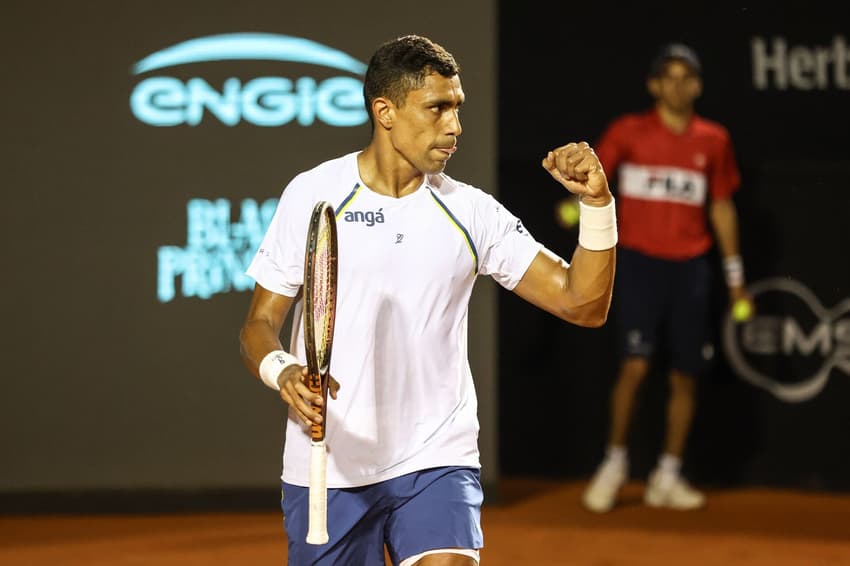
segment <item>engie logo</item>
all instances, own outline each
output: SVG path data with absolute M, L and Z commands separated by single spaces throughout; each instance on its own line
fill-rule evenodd
M 332 126 L 346 127 L 364 124 L 369 119 L 364 105 L 362 76 L 367 68 L 365 64 L 340 51 L 306 39 L 283 35 L 256 33 L 239 33 L 210 36 L 186 41 L 151 54 L 134 64 L 133 75 L 141 75 L 178 65 L 227 60 L 264 60 L 311 64 L 339 70 L 356 76 L 337 76 L 319 80 L 309 76 L 294 78 L 279 76 L 266 76 L 245 80 L 235 77 L 225 79 L 219 89 L 200 76 L 184 80 L 169 76 L 150 76 L 138 83 L 130 96 L 130 107 L 135 117 L 144 123 L 155 126 L 199 125 L 207 115 L 228 126 L 234 126 L 243 121 L 259 126 L 280 126 L 294 121 L 303 126 L 311 126 L 316 120 Z
M 736 324 L 730 316 L 726 318 L 723 334 L 724 348 L 733 369 L 741 378 L 768 391 L 785 402 L 801 402 L 811 399 L 821 392 L 834 367 L 850 375 L 850 298 L 846 298 L 833 308 L 827 309 L 807 287 L 791 278 L 774 278 L 760 281 L 749 288 L 755 302 L 757 315 L 744 324 Z

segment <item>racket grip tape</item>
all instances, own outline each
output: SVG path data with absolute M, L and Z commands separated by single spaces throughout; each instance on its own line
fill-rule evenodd
M 311 455 L 310 466 L 308 531 L 306 539 L 306 543 L 318 545 L 326 544 L 329 539 L 327 528 L 327 494 L 326 481 L 327 457 L 325 441 L 311 441 Z

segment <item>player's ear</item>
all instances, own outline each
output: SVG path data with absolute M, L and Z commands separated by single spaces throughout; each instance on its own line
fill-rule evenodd
M 394 113 L 394 106 L 390 100 L 382 97 L 376 97 L 372 102 L 372 110 L 375 122 L 375 123 L 383 128 L 388 130 L 392 128 L 393 117 Z

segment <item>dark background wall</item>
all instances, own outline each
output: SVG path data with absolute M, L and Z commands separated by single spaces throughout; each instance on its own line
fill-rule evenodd
M 0 494 L 72 491 L 269 489 L 269 505 L 276 505 L 285 412 L 276 395 L 250 376 L 238 358 L 238 332 L 248 306 L 250 282 L 238 276 L 254 249 L 264 203 L 275 200 L 294 174 L 328 159 L 366 146 L 369 126 L 333 127 L 317 118 L 309 126 L 290 121 L 275 127 L 260 127 L 243 118 L 231 126 L 205 110 L 198 125 L 152 126 L 134 116 L 129 100 L 141 83 L 153 77 L 171 77 L 183 85 L 200 78 L 220 92 L 226 80 L 238 78 L 242 87 L 259 77 L 358 79 L 358 73 L 305 63 L 248 59 L 200 62 L 135 73 L 134 64 L 152 54 L 190 39 L 241 32 L 281 34 L 315 41 L 365 63 L 379 43 L 407 33 L 428 35 L 458 55 L 469 103 L 464 110 L 464 138 L 449 174 L 495 192 L 495 7 L 485 0 L 454 6 L 451 18 L 401 2 L 389 14 L 383 2 L 332 3 L 250 2 L 47 3 L 18 1 L 4 4 L 0 27 L 2 59 L 2 207 L 3 273 L 0 402 Z M 472 362 L 481 393 L 482 453 L 487 481 L 497 477 L 495 398 L 495 287 L 483 281 L 474 294 L 470 327 Z M 179 109 L 186 101 L 166 97 L 160 106 Z M 189 219 L 190 201 L 200 215 Z
M 749 283 L 756 285 L 758 316 L 750 327 L 725 324 L 724 289 L 716 289 L 717 355 L 713 374 L 700 384 L 700 403 L 685 467 L 695 480 L 720 484 L 756 483 L 845 490 L 850 486 L 850 467 L 845 436 L 850 427 L 848 374 L 850 270 L 847 223 L 850 213 L 850 34 L 843 8 L 828 8 L 816 3 L 774 4 L 767 8 L 686 3 L 621 6 L 600 3 L 581 6 L 532 2 L 500 4 L 500 176 L 502 199 L 537 237 L 568 258 L 577 236 L 553 222 L 556 203 L 563 197 L 538 164 L 546 149 L 578 138 L 593 142 L 615 116 L 651 107 L 644 81 L 649 61 L 659 46 L 672 40 L 689 43 L 700 53 L 704 68 L 704 93 L 696 108 L 702 115 L 725 124 L 730 131 L 744 180 L 736 201 L 740 212 L 742 248 Z M 579 477 L 589 475 L 601 459 L 607 435 L 608 395 L 618 367 L 613 331 L 617 305 L 613 303 L 611 323 L 599 331 L 573 328 L 528 307 L 514 296 L 500 294 L 501 441 L 503 472 Z M 666 379 L 659 368 L 643 388 L 630 442 L 633 475 L 644 476 L 655 462 L 663 438 Z M 786 392 L 812 384 L 804 396 Z M 529 418 L 531 406 L 542 420 Z M 516 400 L 534 398 L 525 406 Z
M 115 490 L 276 490 L 284 411 L 271 392 L 252 380 L 238 360 L 236 337 L 249 297 L 245 290 L 212 293 L 207 299 L 179 295 L 183 278 L 171 278 L 176 295 L 167 301 L 158 296 L 161 248 L 190 249 L 190 232 L 203 241 L 197 262 L 250 245 L 241 207 L 274 199 L 291 176 L 318 161 L 365 145 L 369 127 L 224 125 L 206 115 L 199 126 L 154 127 L 141 122 L 130 112 L 130 93 L 148 76 L 203 77 L 219 87 L 226 78 L 354 75 L 303 64 L 263 61 L 199 63 L 135 76 L 132 65 L 152 53 L 192 38 L 235 32 L 266 32 L 308 38 L 365 62 L 377 43 L 401 33 L 423 33 L 442 43 L 459 57 L 466 94 L 462 148 L 448 173 L 495 192 L 498 177 L 502 199 L 548 247 L 569 258 L 576 236 L 554 222 L 554 207 L 563 195 L 538 165 L 546 150 L 572 139 L 594 139 L 613 116 L 649 105 L 643 84 L 647 61 L 659 43 L 688 40 L 704 58 L 706 90 L 699 107 L 702 113 L 729 126 L 745 180 L 740 196 L 743 248 L 749 281 L 791 280 L 809 289 L 824 307 L 816 312 L 786 291 L 777 300 L 765 295 L 759 308 L 789 328 L 802 327 L 783 356 L 742 354 L 759 376 L 794 384 L 816 376 L 819 388 L 806 400 L 790 402 L 741 377 L 721 353 L 713 378 L 705 381 L 687 465 L 696 480 L 731 484 L 748 482 L 845 489 L 850 472 L 842 431 L 848 431 L 847 328 L 844 315 L 850 280 L 846 257 L 850 134 L 846 59 L 822 76 L 805 68 L 810 54 L 850 40 L 840 9 L 775 6 L 770 9 L 687 6 L 688 12 L 540 2 L 501 2 L 497 19 L 495 3 L 483 0 L 427 11 L 418 3 L 327 4 L 183 2 L 53 4 L 12 1 L 0 22 L 3 67 L 0 231 L 4 240 L 2 371 L 0 390 L 0 490 L 4 494 Z M 494 482 L 500 472 L 571 477 L 589 474 L 603 451 L 608 392 L 616 368 L 611 329 L 586 330 L 564 325 L 482 280 L 473 298 L 470 351 L 479 389 L 485 481 Z M 663 378 L 647 385 L 633 439 L 635 474 L 651 466 L 662 435 Z M 773 75 L 761 86 L 753 76 L 753 38 L 803 48 L 783 83 Z M 187 208 L 193 198 L 208 212 L 228 203 L 224 216 L 212 214 L 192 233 Z M 210 244 L 218 228 L 230 226 L 224 243 Z M 732 328 L 730 344 L 741 350 L 741 328 Z M 718 297 L 718 344 L 724 337 Z M 539 412 L 539 423 L 527 416 L 531 405 Z M 496 295 L 502 324 L 496 324 Z

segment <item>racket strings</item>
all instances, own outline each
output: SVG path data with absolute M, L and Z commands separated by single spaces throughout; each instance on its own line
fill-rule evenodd
M 315 328 L 314 343 L 318 364 L 320 368 L 324 367 L 326 361 L 331 329 L 331 310 L 329 302 L 331 281 L 331 248 L 330 244 L 331 230 L 329 222 L 323 218 L 320 226 L 316 245 L 313 284 L 313 317 Z

